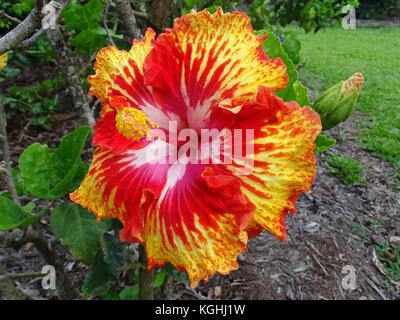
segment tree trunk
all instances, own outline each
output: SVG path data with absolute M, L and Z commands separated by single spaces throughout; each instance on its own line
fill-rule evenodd
M 129 0 L 114 0 L 116 7 L 117 12 L 119 17 L 123 23 L 125 29 L 128 36 L 131 37 L 131 40 L 135 39 L 139 39 L 141 35 L 141 33 L 137 25 L 134 13 L 134 11 L 133 11 Z

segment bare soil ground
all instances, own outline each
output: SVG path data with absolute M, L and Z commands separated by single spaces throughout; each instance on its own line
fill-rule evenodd
M 194 290 L 180 283 L 170 283 L 164 291 L 167 299 L 400 299 L 400 288 L 390 282 L 388 278 L 379 272 L 372 260 L 372 247 L 376 243 L 394 236 L 400 236 L 400 194 L 394 168 L 361 148 L 355 139 L 358 131 L 357 121 L 366 117 L 358 114 L 330 134 L 338 140 L 338 144 L 331 152 L 349 156 L 360 161 L 365 167 L 367 186 L 347 187 L 330 174 L 325 160 L 326 154 L 319 157 L 318 165 L 319 171 L 311 193 L 303 195 L 298 202 L 298 213 L 287 218 L 288 238 L 283 243 L 266 233 L 263 233 L 250 241 L 247 252 L 239 256 L 240 269 L 227 276 L 214 276 L 205 284 Z M 34 142 L 41 142 L 55 146 L 61 136 L 72 129 L 77 116 L 65 114 L 53 118 L 56 133 L 33 128 L 27 129 L 27 119 L 13 119 L 9 125 L 9 138 L 15 162 L 25 147 Z M 45 262 L 33 246 L 28 244 L 17 251 L 11 248 L 5 248 L 0 245 L 0 264 L 9 272 L 27 272 L 40 271 Z M 55 246 L 60 256 L 66 257 L 68 270 L 73 277 L 76 287 L 81 286 L 87 267 L 72 258 L 50 233 L 47 217 L 40 221 L 40 227 L 46 234 L 51 244 Z M 17 288 L 29 297 L 35 299 L 52 298 L 54 293 L 42 290 L 40 284 L 40 279 L 32 280 L 28 278 L 15 281 Z M 342 285 L 343 278 L 349 273 L 341 273 L 346 266 L 356 271 L 356 289 L 347 291 Z M 0 177 L 0 186 L 5 185 Z M 89 157 L 89 150 L 85 156 Z

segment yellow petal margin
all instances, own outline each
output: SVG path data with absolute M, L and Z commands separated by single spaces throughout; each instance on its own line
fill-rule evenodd
M 265 229 L 282 240 L 286 238 L 285 218 L 287 213 L 297 211 L 295 206 L 298 196 L 303 192 L 310 191 L 316 171 L 316 159 L 313 152 L 315 146 L 314 142 L 321 129 L 321 124 L 319 115 L 309 107 L 300 107 L 296 102 L 286 103 L 274 95 L 272 90 L 263 90 L 259 94 L 267 105 L 274 111 L 275 122 L 263 127 L 260 134 L 254 142 L 254 168 L 249 175 L 238 176 L 242 183 L 242 191 L 257 208 L 247 229 L 250 237 Z
M 117 95 L 121 95 L 131 99 L 134 104 L 139 105 L 140 101 L 128 91 L 130 87 L 133 88 L 136 81 L 138 86 L 143 86 L 143 63 L 151 49 L 153 48 L 152 43 L 155 37 L 155 33 L 152 29 L 148 29 L 143 39 L 139 41 L 135 40 L 130 51 L 120 50 L 114 46 L 110 46 L 102 49 L 97 53 L 94 67 L 95 71 L 95 75 L 89 76 L 88 81 L 91 86 L 89 93 L 94 95 L 102 102 L 103 106 L 109 104 L 112 97 Z M 116 77 L 122 77 L 120 81 L 116 81 Z
M 240 12 L 224 13 L 220 7 L 212 14 L 206 10 L 198 12 L 193 10 L 188 14 L 176 19 L 173 28 L 169 32 L 175 36 L 177 42 L 186 53 L 191 45 L 191 65 L 199 64 L 198 80 L 206 69 L 210 76 L 222 71 L 218 92 L 222 93 L 226 90 L 236 89 L 232 100 L 253 97 L 260 85 L 280 90 L 286 86 L 288 79 L 286 67 L 280 59 L 268 59 L 263 52 L 261 45 L 264 39 L 255 35 L 248 16 Z
M 198 217 L 195 212 L 190 212 L 196 220 L 194 224 L 194 230 L 185 229 L 190 244 L 185 244 L 177 234 L 172 230 L 172 237 L 173 241 L 163 241 L 162 236 L 166 237 L 166 228 L 171 228 L 163 223 L 160 217 L 160 211 L 153 207 L 146 212 L 145 235 L 145 243 L 148 256 L 148 268 L 162 267 L 169 262 L 176 268 L 187 273 L 190 280 L 191 287 L 197 287 L 200 280 L 207 281 L 209 276 L 218 273 L 225 275 L 238 268 L 237 256 L 246 250 L 247 238 L 247 232 L 240 230 L 234 214 L 216 214 L 209 219 L 214 221 L 214 228 L 208 227 L 207 229 L 198 221 Z
M 216 273 L 227 274 L 238 268 L 237 256 L 246 249 L 247 239 L 247 232 L 243 230 L 253 212 L 254 208 L 240 192 L 240 185 L 234 177 L 212 176 L 201 178 L 196 174 L 197 170 L 195 165 L 186 167 L 181 173 L 185 176 L 176 182 L 167 181 L 161 196 L 158 200 L 148 199 L 148 203 L 143 206 L 145 220 L 143 236 L 148 256 L 148 268 L 161 267 L 168 262 L 183 271 L 187 271 L 192 287 L 196 287 L 200 280 L 207 280 L 208 276 Z M 169 178 L 177 174 L 175 169 L 171 169 L 175 174 L 169 174 Z

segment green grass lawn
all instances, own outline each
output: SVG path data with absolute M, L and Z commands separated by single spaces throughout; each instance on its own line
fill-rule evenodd
M 332 28 L 320 31 L 316 34 L 311 33 L 306 34 L 299 29 L 291 29 L 302 43 L 301 58 L 305 64 L 301 72 L 308 85 L 314 88 L 325 90 L 336 83 L 349 77 L 355 72 L 362 72 L 366 80 L 365 86 L 358 102 L 356 110 L 371 115 L 374 119 L 372 123 L 360 123 L 363 130 L 359 137 L 360 141 L 364 148 L 375 152 L 382 158 L 390 162 L 400 169 L 400 28 L 359 28 L 355 30 L 346 30 L 339 28 Z

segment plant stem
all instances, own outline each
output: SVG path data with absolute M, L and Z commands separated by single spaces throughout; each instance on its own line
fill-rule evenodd
M 5 300 L 3 299 L 10 300 L 23 300 L 29 298 L 17 290 L 12 279 L 8 277 L 4 277 L 4 274 L 6 274 L 6 270 L 4 266 L 0 263 L 0 299 Z
M 140 243 L 139 248 L 139 263 L 143 266 L 140 270 L 139 277 L 139 298 L 142 300 L 154 300 L 153 279 L 153 270 L 149 271 L 147 268 L 148 263 L 147 258 L 146 250 L 144 245 Z
M 43 237 L 40 233 L 32 228 L 31 228 L 26 231 L 24 238 L 25 242 L 32 242 L 45 259 L 47 263 L 55 267 L 58 272 L 60 279 L 60 284 L 61 288 L 57 291 L 60 299 L 73 299 L 78 297 L 79 293 L 73 284 L 68 274 L 64 269 L 64 262 L 62 258 L 59 258 L 56 252 L 53 248 L 50 248 L 47 239 Z
M 17 193 L 15 185 L 11 174 L 12 170 L 11 165 L 11 160 L 8 141 L 6 126 L 7 128 L 7 121 L 4 106 L 0 101 L 0 135 L 3 141 L 2 146 L 3 159 L 5 163 L 5 178 L 7 187 L 11 194 L 13 199 L 16 203 L 20 204 Z
M 46 276 L 46 274 L 45 273 L 37 272 L 30 272 L 26 273 L 7 273 L 3 275 L 0 275 L 0 281 L 4 280 L 5 279 L 12 279 L 31 278 L 38 278 Z
M 79 60 L 69 43 L 69 39 L 64 27 L 60 26 L 56 29 L 51 29 L 47 30 L 46 34 L 55 51 L 56 60 L 58 61 L 58 67 L 60 71 L 64 73 L 67 81 L 70 94 L 74 104 L 77 109 L 82 111 L 86 119 L 86 123 L 92 126 L 95 124 L 95 119 L 92 110 L 91 110 L 86 92 L 83 90 L 81 81 L 78 70 Z

